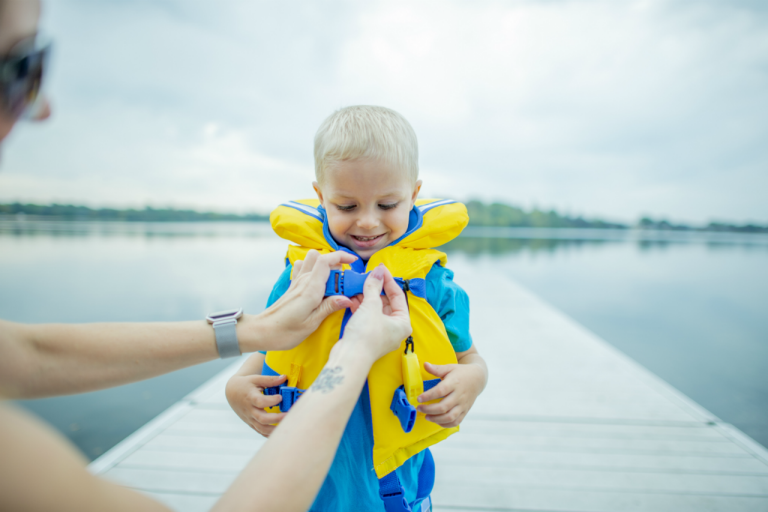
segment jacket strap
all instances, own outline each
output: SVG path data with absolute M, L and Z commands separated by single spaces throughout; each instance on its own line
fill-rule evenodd
M 347 270 L 331 270 L 329 278 L 326 284 L 325 296 L 342 295 L 350 298 L 363 293 L 364 284 L 369 272 L 363 273 L 359 273 L 349 269 Z M 415 296 L 426 299 L 426 280 L 422 278 L 405 279 L 397 277 L 394 279 L 404 291 L 409 291 Z
M 384 505 L 386 512 L 411 512 L 412 509 L 406 500 L 404 489 L 398 478 L 396 470 L 379 479 L 379 493 Z M 431 501 L 430 496 L 433 489 L 435 478 L 435 465 L 433 457 L 430 450 L 426 448 L 424 459 L 418 477 L 418 485 L 417 494 L 413 505 L 418 505 L 422 504 L 422 507 L 416 507 L 416 511 L 422 509 L 424 504 L 431 505 Z
M 411 508 L 405 498 L 405 494 L 404 489 L 398 478 L 396 471 L 393 471 L 379 480 L 379 494 L 383 502 L 386 512 L 411 512 Z

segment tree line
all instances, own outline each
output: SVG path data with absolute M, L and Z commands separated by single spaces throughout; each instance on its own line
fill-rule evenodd
M 634 225 L 560 214 L 554 210 L 542 210 L 535 208 L 528 211 L 516 206 L 498 202 L 487 203 L 477 200 L 471 200 L 466 203 L 470 219 L 469 225 L 480 227 L 500 227 L 628 229 L 633 227 L 643 229 L 685 231 L 708 231 L 758 233 L 768 233 L 768 226 L 752 224 L 731 224 L 720 222 L 712 222 L 704 226 L 692 226 L 672 223 L 664 219 L 656 220 L 645 216 Z M 269 215 L 256 213 L 238 214 L 147 207 L 140 209 L 91 208 L 84 206 L 52 204 L 48 205 L 24 204 L 18 203 L 0 204 L 0 216 L 13 216 L 18 219 L 23 218 L 44 218 L 54 220 L 148 222 L 250 221 L 268 221 Z

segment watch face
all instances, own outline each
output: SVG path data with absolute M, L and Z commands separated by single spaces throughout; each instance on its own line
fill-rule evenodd
M 214 322 L 214 321 L 226 318 L 239 318 L 242 314 L 242 308 L 236 308 L 238 309 L 233 309 L 216 312 L 209 314 L 207 318 L 208 322 Z

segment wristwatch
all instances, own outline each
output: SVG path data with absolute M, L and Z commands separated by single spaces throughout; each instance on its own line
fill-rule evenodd
M 212 313 L 208 315 L 206 319 L 208 323 L 212 325 L 215 333 L 216 342 L 219 354 L 222 359 L 241 355 L 241 351 L 239 345 L 236 330 L 237 320 L 243 316 L 243 309 L 239 308 Z

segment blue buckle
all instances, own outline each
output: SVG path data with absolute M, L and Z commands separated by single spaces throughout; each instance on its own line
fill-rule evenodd
M 386 511 L 389 512 L 410 512 L 411 508 L 407 502 L 402 491 L 397 491 L 399 492 L 384 495 L 380 495 Z
M 342 295 L 350 298 L 363 293 L 364 284 L 367 277 L 368 273 L 360 273 L 350 270 L 332 270 L 326 285 L 325 296 Z
M 302 395 L 304 390 L 300 390 L 299 388 L 286 386 L 282 386 L 279 391 L 281 396 L 282 396 L 282 400 L 279 405 L 281 412 L 288 412 L 298 399 Z
M 411 432 L 415 423 L 417 412 L 415 408 L 408 402 L 403 386 L 399 386 L 395 391 L 392 402 L 391 409 L 400 422 L 402 428 L 405 433 Z
M 277 386 L 269 387 L 263 389 L 263 394 L 269 396 L 282 395 L 282 401 L 278 404 L 281 412 L 288 412 L 298 399 L 304 392 L 304 390 L 294 387 L 289 387 L 283 383 Z
M 379 480 L 379 495 L 383 502 L 386 512 L 411 512 L 411 508 L 405 498 L 404 494 L 404 490 L 395 471 Z
M 365 281 L 369 273 L 359 273 L 352 270 L 331 270 L 329 278 L 326 283 L 325 296 L 343 295 L 350 298 L 363 293 Z M 426 280 L 421 278 L 407 279 L 396 277 L 395 280 L 400 287 L 405 291 L 409 291 L 414 295 L 421 298 L 426 298 Z
M 285 387 L 285 383 L 283 383 L 276 386 L 263 388 L 263 394 L 267 396 L 272 396 L 280 394 L 280 388 Z

